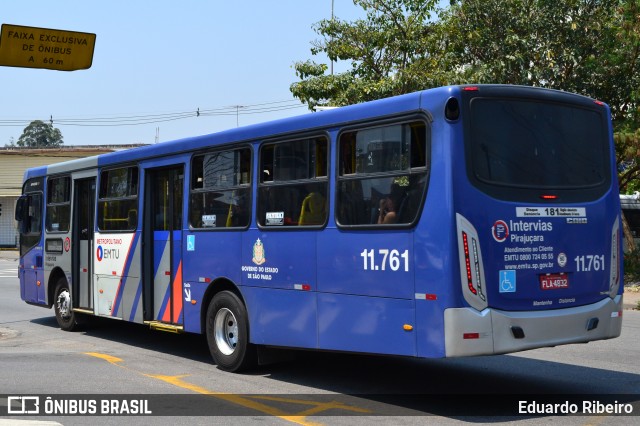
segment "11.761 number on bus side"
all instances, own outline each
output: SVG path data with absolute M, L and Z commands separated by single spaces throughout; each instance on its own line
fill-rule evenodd
M 399 271 L 403 266 L 405 272 L 409 272 L 409 249 L 401 253 L 395 249 L 380 249 L 376 251 L 375 249 L 365 249 L 359 254 L 363 259 L 363 266 L 364 270 L 378 271 L 379 270 L 384 271 L 388 269 L 392 271 Z

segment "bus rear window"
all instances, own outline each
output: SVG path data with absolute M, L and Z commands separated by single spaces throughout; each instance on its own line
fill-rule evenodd
M 568 190 L 606 188 L 609 181 L 609 163 L 607 132 L 603 113 L 597 110 L 558 103 L 513 99 L 475 98 L 470 101 L 470 124 L 467 128 L 469 168 L 473 182 L 486 192 L 503 199 L 520 199 L 523 188 L 538 191 L 564 191 Z

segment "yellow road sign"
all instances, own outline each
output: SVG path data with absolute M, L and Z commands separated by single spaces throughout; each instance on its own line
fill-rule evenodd
M 6 66 L 49 69 L 65 71 L 70 71 L 90 68 L 92 63 L 96 35 L 89 33 L 2 24 L 0 35 L 0 66 Z

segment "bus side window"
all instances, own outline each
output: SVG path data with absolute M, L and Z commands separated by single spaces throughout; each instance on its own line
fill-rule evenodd
M 251 150 L 247 147 L 238 149 L 212 152 L 195 156 L 192 161 L 192 178 L 189 204 L 190 208 L 189 219 L 190 226 L 197 229 L 242 228 L 249 226 L 251 215 Z
M 138 220 L 137 215 L 138 191 L 138 168 L 135 166 L 120 168 L 102 171 L 100 177 L 100 187 L 98 203 L 98 228 L 102 231 L 133 231 L 136 229 Z
M 328 140 L 324 137 L 310 138 L 283 142 L 266 144 L 261 147 L 260 156 L 260 168 L 262 174 L 258 192 L 258 225 L 269 227 L 288 226 L 322 226 L 326 223 L 328 206 L 327 202 L 328 184 Z
M 428 133 L 425 124 L 420 121 L 376 127 L 342 133 L 339 138 L 338 148 L 339 156 L 339 172 L 337 188 L 336 222 L 342 226 L 408 225 L 416 222 L 425 192 L 428 175 L 427 141 Z

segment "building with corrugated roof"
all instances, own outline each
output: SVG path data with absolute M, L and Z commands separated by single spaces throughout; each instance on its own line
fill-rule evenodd
M 14 218 L 15 203 L 22 191 L 23 176 L 26 169 L 33 167 L 43 166 L 60 162 L 77 159 L 140 146 L 145 144 L 137 144 L 133 145 L 79 146 L 39 149 L 15 147 L 0 148 L 0 248 L 13 248 L 18 246 L 17 223 Z

